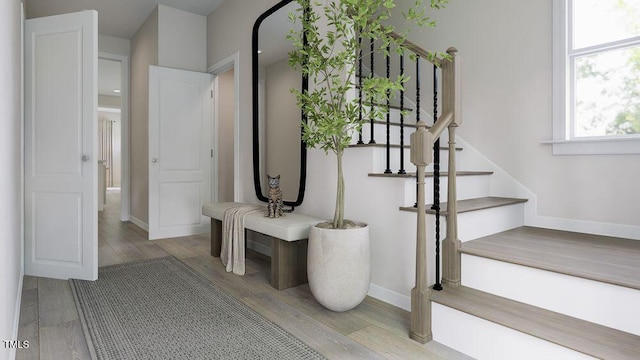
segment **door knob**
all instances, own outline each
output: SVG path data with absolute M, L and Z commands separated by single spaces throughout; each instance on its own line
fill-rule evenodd
M 153 163 L 157 163 L 158 162 L 157 158 L 152 158 L 151 161 Z
M 90 160 L 90 156 L 88 155 L 83 155 L 82 157 L 82 161 L 85 162 L 86 162 Z

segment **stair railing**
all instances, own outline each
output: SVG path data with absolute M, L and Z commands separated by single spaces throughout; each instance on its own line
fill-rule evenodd
M 417 166 L 417 232 L 416 255 L 416 284 L 411 293 L 411 322 L 410 337 L 418 342 L 425 343 L 431 340 L 431 321 L 430 290 L 427 281 L 426 210 L 424 188 L 425 167 L 433 160 L 432 148 L 439 150 L 436 143 L 444 131 L 448 128 L 449 138 L 448 190 L 447 236 L 443 242 L 443 277 L 442 281 L 445 285 L 460 286 L 460 241 L 457 237 L 457 211 L 455 145 L 455 129 L 461 124 L 460 107 L 459 62 L 456 58 L 457 49 L 450 47 L 447 51 L 450 58 L 446 60 L 440 60 L 440 65 L 442 69 L 442 114 L 427 131 L 426 121 L 418 121 L 416 132 L 411 135 L 411 161 Z M 437 105 L 437 98 L 434 102 L 434 109 Z M 437 211 L 439 213 L 439 205 L 436 201 Z M 440 282 L 436 281 L 437 288 Z
M 443 285 L 460 286 L 460 241 L 457 237 L 456 166 L 455 132 L 461 121 L 460 111 L 459 60 L 456 55 L 457 51 L 454 47 L 447 50 L 448 57 L 443 59 L 431 56 L 427 51 L 408 41 L 404 41 L 404 48 L 414 54 L 416 64 L 415 75 L 416 130 L 411 136 L 411 161 L 417 167 L 416 186 L 417 228 L 416 259 L 416 286 L 412 289 L 410 338 L 423 343 L 431 340 L 431 309 L 429 301 L 431 290 L 428 285 L 427 274 L 426 217 L 426 209 L 424 188 L 426 167 L 434 161 L 434 203 L 432 207 L 436 212 L 436 271 L 435 290 L 441 290 Z M 447 203 L 447 230 L 446 237 L 442 242 L 442 285 L 440 281 L 440 204 L 439 163 L 440 137 L 448 129 L 449 139 L 448 186 Z M 421 60 L 426 60 L 433 64 L 433 114 L 434 122 L 430 129 L 421 117 L 421 102 L 420 67 Z M 400 91 L 400 121 L 399 125 L 401 137 L 400 144 L 399 174 L 406 174 L 404 166 L 404 141 L 403 136 L 405 129 L 405 91 Z M 384 173 L 391 174 L 390 161 L 390 132 L 391 124 L 389 112 L 387 111 L 385 125 L 386 130 L 385 159 L 386 167 Z M 369 76 L 375 76 L 375 44 L 369 42 Z M 442 114 L 438 117 L 438 72 L 441 73 Z M 374 131 L 375 119 L 368 119 L 370 127 L 368 144 L 376 144 Z M 400 54 L 399 75 L 405 75 L 404 54 Z M 389 55 L 385 55 L 386 77 L 391 76 Z M 362 88 L 362 61 L 359 61 L 359 78 L 358 87 Z M 386 104 L 375 104 L 370 101 L 369 106 L 386 106 L 388 111 L 392 106 L 388 100 Z M 357 143 L 365 146 L 360 132 Z M 391 49 L 387 48 L 386 54 L 392 54 Z

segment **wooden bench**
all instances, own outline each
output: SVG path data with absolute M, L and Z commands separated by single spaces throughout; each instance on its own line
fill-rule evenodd
M 264 212 L 255 212 L 247 215 L 244 220 L 245 230 L 252 230 L 267 236 L 271 238 L 272 253 L 271 260 L 271 285 L 276 289 L 280 290 L 299 285 L 307 282 L 307 244 L 310 227 L 322 221 L 321 219 L 296 213 L 287 213 L 285 217 L 279 218 L 272 218 L 264 217 Z M 224 203 L 210 203 L 202 206 L 202 214 L 211 218 L 211 256 L 220 257 L 222 238 L 222 222 L 224 211 L 228 208 L 244 204 L 229 202 Z

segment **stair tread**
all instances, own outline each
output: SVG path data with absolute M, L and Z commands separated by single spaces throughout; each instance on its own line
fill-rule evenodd
M 453 287 L 447 286 L 443 291 L 431 291 L 431 300 L 437 303 L 545 340 L 597 358 L 608 359 L 637 359 L 640 352 L 640 337 L 632 334 L 533 306 L 463 286 Z
M 372 144 L 367 143 L 363 144 L 353 144 L 349 145 L 350 148 L 363 147 L 386 147 L 386 144 L 382 143 L 376 143 Z M 391 149 L 392 148 L 398 148 L 401 146 L 398 144 L 390 144 Z M 448 151 L 449 149 L 445 146 L 441 146 L 440 149 L 442 151 Z M 410 145 L 408 143 L 404 145 L 405 150 L 406 149 L 410 149 Z M 464 149 L 461 147 L 456 147 L 456 151 L 460 151 Z
M 416 178 L 416 172 L 409 172 L 405 174 L 390 173 L 392 174 L 378 173 L 369 173 L 369 177 L 383 177 L 406 178 Z M 458 176 L 466 176 L 487 175 L 492 175 L 494 171 L 457 171 L 456 174 Z M 449 172 L 445 171 L 441 171 L 440 174 L 441 177 L 447 177 Z M 425 172 L 425 177 L 433 177 L 435 173 L 431 172 Z
M 640 241 L 611 237 L 530 227 L 521 227 L 463 243 L 460 251 L 463 253 L 541 269 L 630 288 L 640 290 Z
M 484 197 L 480 198 L 476 198 L 457 201 L 458 213 L 461 213 L 485 209 L 522 203 L 528 201 L 528 199 L 500 197 Z M 440 212 L 441 216 L 447 215 L 447 202 L 440 203 Z M 417 212 L 416 207 L 400 207 L 400 210 L 405 211 Z M 428 204 L 426 207 L 426 214 L 435 214 L 435 210 L 431 209 L 432 204 Z

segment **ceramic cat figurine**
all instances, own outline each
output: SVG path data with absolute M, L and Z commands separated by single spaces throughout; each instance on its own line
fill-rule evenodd
M 282 192 L 279 186 L 280 175 L 273 177 L 267 174 L 269 187 L 268 194 L 268 199 L 267 212 L 264 217 L 278 218 L 276 217 L 284 217 L 283 208 Z

